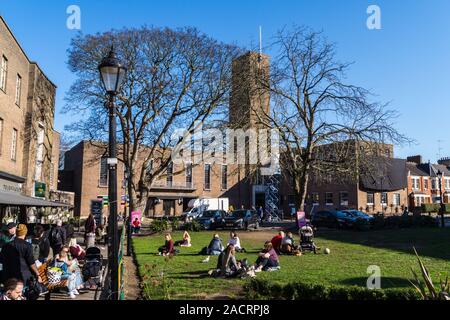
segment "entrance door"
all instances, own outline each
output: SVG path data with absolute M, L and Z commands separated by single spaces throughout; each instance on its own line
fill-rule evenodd
M 255 208 L 259 208 L 260 206 L 264 208 L 265 206 L 265 193 L 256 193 L 255 196 Z
M 170 216 L 175 215 L 175 200 L 163 200 L 163 209 L 164 213 L 166 216 Z

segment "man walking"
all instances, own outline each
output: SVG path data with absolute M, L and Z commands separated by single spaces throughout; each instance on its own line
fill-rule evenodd
M 65 245 L 66 241 L 66 232 L 64 228 L 62 226 L 62 221 L 58 220 L 55 227 L 51 230 L 50 237 L 50 244 L 53 252 L 53 256 L 55 256 L 60 253 L 61 249 Z

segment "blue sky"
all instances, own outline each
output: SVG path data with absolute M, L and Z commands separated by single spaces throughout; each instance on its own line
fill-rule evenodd
M 340 60 L 356 62 L 348 74 L 348 82 L 366 87 L 377 94 L 377 100 L 391 102 L 391 108 L 396 109 L 401 115 L 396 121 L 400 131 L 415 139 L 417 143 L 396 149 L 396 156 L 401 157 L 422 153 L 424 160 L 436 161 L 438 154 L 438 140 L 441 140 L 441 156 L 450 156 L 449 114 L 450 104 L 450 1 L 446 0 L 348 0 L 342 1 L 334 0 L 234 0 L 212 1 L 194 0 L 188 1 L 114 0 L 67 0 L 1 0 L 0 13 L 6 20 L 31 60 L 37 61 L 49 77 L 58 86 L 55 128 L 60 131 L 74 118 L 60 113 L 64 103 L 64 95 L 74 78 L 67 68 L 67 48 L 76 31 L 66 28 L 67 15 L 66 10 L 69 5 L 78 5 L 81 9 L 81 32 L 94 33 L 116 28 L 147 25 L 175 27 L 194 26 L 213 37 L 223 41 L 248 47 L 257 45 L 259 24 L 263 26 L 263 38 L 267 38 L 284 25 L 303 24 L 324 32 L 328 39 L 337 44 Z M 381 7 L 382 30 L 369 30 L 366 26 L 367 15 L 366 10 L 371 3 Z

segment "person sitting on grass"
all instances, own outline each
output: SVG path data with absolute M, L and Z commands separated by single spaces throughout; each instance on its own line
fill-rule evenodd
M 280 250 L 280 253 L 285 254 L 292 254 L 293 250 L 295 250 L 295 248 L 293 236 L 292 232 L 288 232 L 286 236 L 282 239 Z
M 20 280 L 13 278 L 6 280 L 4 284 L 4 289 L 2 294 L 0 294 L 0 301 L 11 300 L 27 300 L 23 296 L 24 283 Z
M 271 242 L 274 250 L 278 253 L 280 252 L 280 251 L 282 240 L 285 236 L 285 234 L 283 231 L 279 231 L 277 235 L 271 239 L 273 240 L 269 241 Z
M 166 233 L 165 238 L 165 245 L 160 247 L 158 250 L 160 255 L 167 256 L 172 255 L 176 253 L 174 249 L 174 243 L 173 241 L 170 233 Z
M 217 256 L 221 254 L 224 251 L 224 247 L 218 234 L 215 234 L 213 238 L 209 244 L 207 248 L 206 253 L 208 255 L 212 255 Z
M 234 246 L 230 244 L 227 247 L 223 252 L 221 252 L 218 258 L 217 267 L 218 275 L 222 276 L 223 277 L 233 277 L 237 275 L 239 273 L 240 267 L 237 261 L 236 260 L 235 253 L 236 251 Z
M 245 252 L 247 251 L 243 248 L 241 246 L 240 240 L 236 232 L 232 231 L 230 233 L 230 238 L 228 241 L 228 245 L 233 245 L 236 251 L 239 252 Z
M 187 247 L 191 247 L 191 238 L 188 232 L 186 230 L 183 234 L 183 239 L 175 242 L 175 246 Z
M 273 268 L 279 268 L 279 259 L 277 254 L 273 247 L 272 243 L 268 240 L 265 244 L 264 248 L 259 254 L 254 267 L 255 268 L 255 272 L 266 271 L 270 270 Z

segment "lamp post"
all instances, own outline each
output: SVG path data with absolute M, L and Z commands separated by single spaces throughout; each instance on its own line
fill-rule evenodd
M 443 200 L 442 184 L 442 180 L 443 174 L 439 169 L 437 173 L 438 179 L 439 188 L 440 198 L 440 207 L 441 223 L 443 229 L 445 226 L 444 212 L 445 212 Z
M 118 253 L 119 245 L 118 238 L 117 199 L 117 160 L 116 139 L 115 98 L 125 77 L 126 72 L 126 68 L 121 64 L 117 58 L 112 46 L 108 56 L 103 59 L 98 67 L 101 76 L 101 80 L 108 97 L 107 105 L 109 112 L 109 157 L 107 161 L 109 169 L 108 189 L 109 211 L 109 219 L 108 223 L 109 227 L 108 256 L 108 265 L 110 274 L 111 288 L 111 300 L 118 300 L 119 294 L 118 267 Z

